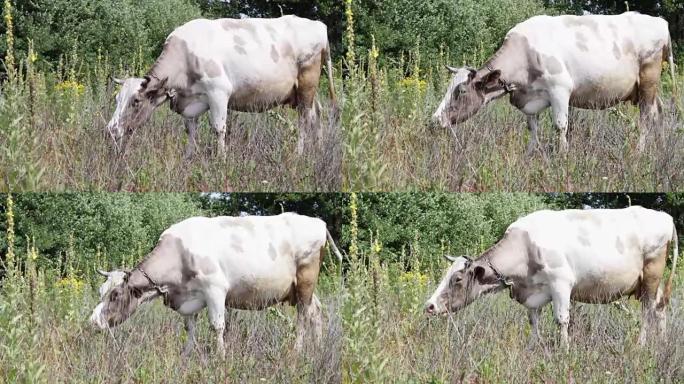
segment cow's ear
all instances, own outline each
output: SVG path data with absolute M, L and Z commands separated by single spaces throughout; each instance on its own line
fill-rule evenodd
M 130 289 L 132 294 L 135 298 L 139 298 L 141 297 L 143 293 L 142 290 L 136 287 L 134 287 Z
M 483 282 L 485 277 L 486 271 L 484 267 L 480 266 L 475 266 L 474 270 L 473 271 L 473 275 L 476 280 L 481 283 Z
M 477 70 L 473 68 L 468 67 L 469 73 L 468 82 L 472 81 L 475 77 L 477 74 Z
M 476 84 L 477 89 L 484 89 L 489 88 L 494 86 L 498 83 L 501 76 L 501 71 L 497 69 L 497 70 L 492 71 L 487 74 L 480 80 Z
M 147 87 L 151 79 L 151 77 L 146 75 L 146 76 L 143 77 L 143 81 L 141 83 L 140 87 L 141 91 L 144 91 Z

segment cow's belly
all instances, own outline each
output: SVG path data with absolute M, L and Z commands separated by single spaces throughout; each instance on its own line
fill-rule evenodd
M 619 69 L 610 70 L 606 70 L 599 74 L 588 75 L 584 78 L 574 79 L 574 84 L 570 99 L 570 106 L 578 108 L 589 109 L 605 109 L 616 105 L 622 102 L 631 100 L 635 102 L 638 88 L 638 66 L 633 69 L 620 71 Z
M 520 90 L 511 94 L 510 99 L 511 104 L 527 115 L 536 115 L 550 106 L 549 96 L 547 92 L 538 90 Z
M 269 79 L 262 79 L 237 83 L 229 99 L 228 107 L 232 110 L 247 112 L 262 112 L 284 104 L 289 104 L 294 105 L 296 98 L 296 77 L 291 78 Z
M 239 309 L 262 309 L 284 301 L 289 301 L 294 293 L 294 278 L 281 277 L 283 278 L 259 278 L 243 279 L 231 285 L 226 298 L 226 306 Z
M 630 270 L 616 271 L 608 273 L 599 273 L 589 278 L 585 278 L 577 281 L 572 291 L 572 300 L 587 303 L 610 303 L 624 296 L 632 294 L 638 289 L 641 277 L 641 269 Z
M 205 307 L 206 301 L 202 292 L 198 291 L 189 291 L 171 290 L 168 295 L 166 305 L 183 315 L 189 315 L 197 313 Z

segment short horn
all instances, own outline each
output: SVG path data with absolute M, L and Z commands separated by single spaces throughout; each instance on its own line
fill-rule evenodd
M 451 262 L 455 262 L 456 260 L 456 258 L 452 256 L 448 255 L 445 254 L 444 256 L 443 254 L 444 258 L 445 258 Z
M 458 68 L 452 67 L 448 65 L 445 65 L 445 67 L 448 71 L 452 73 L 456 73 L 458 72 Z
M 96 269 L 96 272 L 101 275 L 105 277 L 109 277 L 109 272 L 98 269 Z
M 123 85 L 124 84 L 124 80 L 117 78 L 113 77 L 112 80 L 115 83 L 119 85 Z

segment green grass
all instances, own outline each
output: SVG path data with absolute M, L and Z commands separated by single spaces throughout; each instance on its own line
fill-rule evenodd
M 507 97 L 495 101 L 452 132 L 432 124 L 430 119 L 444 94 L 449 76 L 434 59 L 434 64 L 418 75 L 405 75 L 416 71 L 410 63 L 390 63 L 374 69 L 372 65 L 354 72 L 345 83 L 343 126 L 346 132 L 343 188 L 351 190 L 395 191 L 400 190 L 497 191 L 639 191 L 644 192 L 677 190 L 684 182 L 684 130 L 684 119 L 680 112 L 684 99 L 671 100 L 670 83 L 666 78 L 663 92 L 664 110 L 660 136 L 654 128 L 648 133 L 646 148 L 641 154 L 636 149 L 638 138 L 638 109 L 630 105 L 623 105 L 603 111 L 571 110 L 570 148 L 567 158 L 556 151 L 558 136 L 549 119 L 549 112 L 543 112 L 540 124 L 540 149 L 529 157 L 526 151 L 529 135 L 524 115 L 509 104 Z
M 84 69 L 84 80 L 76 81 L 74 75 L 61 75 L 57 73 L 30 73 L 19 76 L 17 81 L 4 83 L 0 92 L 0 169 L 0 190 L 49 190 L 206 191 L 336 191 L 341 184 L 342 141 L 339 123 L 330 118 L 331 113 L 326 84 L 322 84 L 319 96 L 322 106 L 321 120 L 323 137 L 314 148 L 300 156 L 296 152 L 298 133 L 298 119 L 295 111 L 288 108 L 279 108 L 260 114 L 230 112 L 226 159 L 213 155 L 216 144 L 215 134 L 209 127 L 207 113 L 202 117 L 198 133 L 198 152 L 188 161 L 182 156 L 188 139 L 181 117 L 170 111 L 167 103 L 158 108 L 150 121 L 135 132 L 122 160 L 114 153 L 112 140 L 106 132 L 106 125 L 114 110 L 116 90 L 106 76 L 112 69 L 103 63 L 102 68 Z

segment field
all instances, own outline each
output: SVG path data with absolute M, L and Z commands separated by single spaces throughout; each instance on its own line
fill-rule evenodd
M 431 118 L 443 96 L 450 79 L 442 64 L 451 64 L 446 58 L 433 58 L 421 68 L 409 62 L 389 61 L 382 65 L 368 58 L 367 63 L 359 67 L 345 84 L 346 96 L 343 124 L 349 149 L 346 153 L 344 188 L 354 190 L 539 191 L 676 191 L 684 182 L 681 170 L 684 166 L 682 96 L 673 97 L 670 91 L 671 81 L 664 76 L 662 96 L 664 111 L 659 132 L 657 127 L 649 129 L 645 151 L 636 151 L 638 136 L 638 108 L 626 104 L 603 111 L 571 110 L 569 134 L 570 149 L 567 157 L 556 150 L 558 135 L 550 120 L 550 111 L 543 112 L 540 119 L 539 148 L 529 155 L 526 151 L 529 135 L 524 115 L 508 103 L 508 96 L 494 101 L 469 120 L 451 131 L 432 124 Z M 680 90 L 684 84 L 681 76 L 678 80 Z
M 366 383 L 371 382 L 431 383 L 530 383 L 679 382 L 684 380 L 684 306 L 684 291 L 681 277 L 677 278 L 668 318 L 668 336 L 642 348 L 636 345 L 641 312 L 637 300 L 621 300 L 626 309 L 611 305 L 574 305 L 571 311 L 571 347 L 567 355 L 558 348 L 556 328 L 549 307 L 544 310 L 541 322 L 543 342 L 528 349 L 529 328 L 524 308 L 502 293 L 481 299 L 456 315 L 427 319 L 422 309 L 448 265 L 439 255 L 439 249 L 424 247 L 418 240 L 404 245 L 398 255 L 385 246 L 378 231 L 368 244 L 358 234 L 371 228 L 359 227 L 361 217 L 356 214 L 356 197 L 351 197 L 351 220 L 342 236 L 350 240 L 342 268 L 332 256 L 325 259 L 317 292 L 323 304 L 324 336 L 321 345 L 307 345 L 301 356 L 293 352 L 295 309 L 281 306 L 259 312 L 231 310 L 227 318 L 225 359 L 215 354 L 211 329 L 205 312 L 201 312 L 195 351 L 187 361 L 179 356 L 186 335 L 180 317 L 157 301 L 144 306 L 124 324 L 108 333 L 94 330 L 88 322 L 102 278 L 93 272 L 95 267 L 112 266 L 103 255 L 80 254 L 72 248 L 63 250 L 64 259 L 50 262 L 38 253 L 30 240 L 25 251 L 10 249 L 4 261 L 7 270 L 0 293 L 0 382 L 294 382 Z M 480 252 L 489 245 L 487 226 L 483 226 L 480 240 L 463 246 Z M 463 199 L 462 206 L 478 202 L 476 197 Z M 130 256 L 123 264 L 129 266 L 140 257 Z M 504 209 L 516 204 L 511 199 Z M 475 212 L 472 206 L 462 212 Z M 15 235 L 8 229 L 7 239 Z
M 573 110 L 571 114 L 570 151 L 566 157 L 555 150 L 557 135 L 546 112 L 542 114 L 539 149 L 531 154 L 525 152 L 529 136 L 523 115 L 508 104 L 507 97 L 496 101 L 473 118 L 450 132 L 429 122 L 450 78 L 440 67 L 447 59 L 436 59 L 422 65 L 427 69 L 411 74 L 412 62 L 362 65 L 349 73 L 339 64 L 335 70 L 342 114 L 341 121 L 332 121 L 324 83 L 320 89 L 323 135 L 320 145 L 301 156 L 296 155 L 297 117 L 294 110 L 279 108 L 264 114 L 232 113 L 226 160 L 214 156 L 215 138 L 204 116 L 199 129 L 199 149 L 191 160 L 182 157 L 188 139 L 181 118 L 163 105 L 154 113 L 152 121 L 137 130 L 123 159 L 116 155 L 105 128 L 114 108 L 114 87 L 105 74 L 114 70 L 105 60 L 80 81 L 68 73 L 28 72 L 14 83 L 5 83 L 0 104 L 0 161 L 7 166 L 0 169 L 0 189 L 29 190 L 222 191 L 340 191 L 345 190 L 390 191 L 416 190 L 443 191 L 675 191 L 683 183 L 684 141 L 681 97 L 671 98 L 671 84 L 664 78 L 662 127 L 649 131 L 645 151 L 636 151 L 638 108 L 626 104 L 604 111 Z
M 96 303 L 97 277 L 82 285 L 44 274 L 33 287 L 30 279 L 12 286 L 4 285 L 0 311 L 2 351 L 0 355 L 0 375 L 7 382 L 249 382 L 333 382 L 490 383 L 501 382 L 592 383 L 615 382 L 677 382 L 684 379 L 682 346 L 684 330 L 681 287 L 675 292 L 668 325 L 668 337 L 646 348 L 636 346 L 640 313 L 638 303 L 629 301 L 627 313 L 613 306 L 576 305 L 572 310 L 571 349 L 567 356 L 556 347 L 556 328 L 548 308 L 544 313 L 542 324 L 543 344 L 528 350 L 526 311 L 503 293 L 484 299 L 453 317 L 428 319 L 422 313 L 422 304 L 438 281 L 426 275 L 401 272 L 395 265 L 385 265 L 368 272 L 348 274 L 344 287 L 339 287 L 339 280 L 326 276 L 319 287 L 325 315 L 323 343 L 317 347 L 309 345 L 301 356 L 293 352 L 295 311 L 287 306 L 261 312 L 232 311 L 226 329 L 226 359 L 214 355 L 212 332 L 204 312 L 198 327 L 198 344 L 192 357 L 185 362 L 179 355 L 185 335 L 180 317 L 157 302 L 143 307 L 125 324 L 109 333 L 94 330 L 86 321 Z
M 106 132 L 106 125 L 114 110 L 114 94 L 117 90 L 104 74 L 113 71 L 105 64 L 88 72 L 91 76 L 82 81 L 52 73 L 29 72 L 21 81 L 4 84 L 0 101 L 0 149 L 0 160 L 5 166 L 0 171 L 0 190 L 105 190 L 146 191 L 259 191 L 338 190 L 341 183 L 342 137 L 338 122 L 329 117 L 330 103 L 321 95 L 323 138 L 311 152 L 298 156 L 296 152 L 298 133 L 297 115 L 294 110 L 279 108 L 264 114 L 232 113 L 229 118 L 230 133 L 227 137 L 227 155 L 225 159 L 215 155 L 216 140 L 205 115 L 198 130 L 198 150 L 193 158 L 185 159 L 183 155 L 188 138 L 181 117 L 168 109 L 168 102 L 158 108 L 151 121 L 135 132 L 123 159 L 114 152 L 112 140 Z

